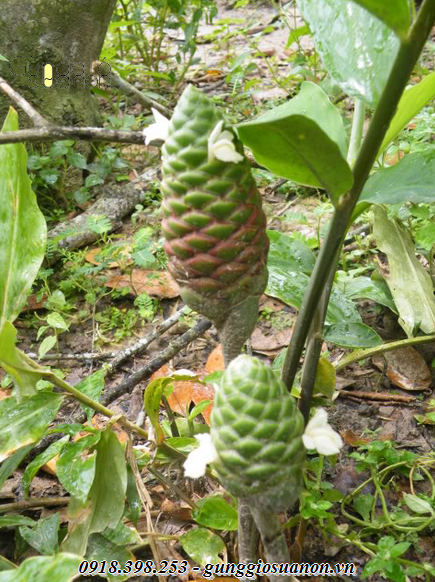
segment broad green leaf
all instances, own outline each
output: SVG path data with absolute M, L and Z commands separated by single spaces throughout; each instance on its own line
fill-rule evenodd
M 301 272 L 289 271 L 283 268 L 268 265 L 269 277 L 266 294 L 279 299 L 288 305 L 299 309 L 308 285 L 309 278 L 306 274 Z M 355 322 L 361 322 L 361 317 L 358 312 L 356 305 L 340 291 L 334 287 L 331 296 L 328 308 L 326 321 L 328 325 L 344 321 Z
M 38 357 L 39 359 L 43 357 L 45 355 L 56 345 L 57 339 L 55 335 L 51 335 L 44 338 L 44 339 L 41 343 L 38 349 Z
M 370 522 L 370 515 L 372 508 L 374 500 L 373 495 L 369 494 L 361 494 L 353 499 L 353 505 L 355 509 L 362 517 L 365 521 Z
M 399 37 L 406 37 L 410 25 L 410 13 L 408 0 L 390 0 L 386 1 L 378 0 L 353 0 L 353 1 L 369 11 L 397 33 Z
M 115 528 L 123 515 L 127 482 L 127 474 L 126 463 L 123 448 L 112 430 L 109 428 L 102 432 L 100 440 L 96 446 L 97 455 L 94 480 L 86 504 L 73 497 L 69 505 L 69 524 L 68 535 L 62 545 L 63 550 L 70 551 L 83 556 L 86 551 L 89 535 L 93 533 L 99 533 L 108 528 Z
M 166 378 L 158 378 L 150 382 L 145 389 L 144 398 L 144 408 L 155 430 L 157 443 L 159 445 L 164 441 L 164 433 L 159 422 L 159 410 L 161 398 L 165 391 L 173 382 L 173 378 L 164 377 Z
M 326 357 L 320 358 L 317 366 L 315 380 L 313 390 L 313 395 L 318 395 L 320 394 L 329 398 L 333 396 L 336 386 L 336 372 L 335 368 Z
M 272 265 L 293 271 L 302 271 L 309 275 L 313 270 L 315 262 L 315 256 L 309 247 L 302 242 L 278 231 L 268 230 L 267 233 L 270 243 L 268 258 L 268 266 Z
M 46 555 L 54 554 L 58 548 L 58 535 L 60 523 L 59 513 L 54 514 L 44 518 L 40 518 L 34 527 L 30 528 L 26 526 L 21 526 L 19 529 L 20 534 L 27 543 L 41 554 Z
M 66 553 L 59 553 L 54 556 L 46 557 L 34 557 L 26 559 L 17 569 L 0 572 L 0 582 L 69 582 L 77 577 L 78 568 L 82 560 L 79 556 Z
M 196 528 L 191 530 L 186 534 L 180 537 L 179 541 L 186 553 L 202 567 L 204 567 L 207 563 L 214 564 L 223 563 L 219 556 L 217 555 L 225 550 L 225 544 L 221 538 L 207 529 L 203 528 Z
M 17 388 L 19 397 L 36 395 L 37 392 L 36 385 L 43 375 L 44 371 L 42 367 L 39 366 L 25 354 L 16 348 L 17 331 L 9 321 L 5 321 L 2 327 L 0 327 L 0 364 L 5 371 L 12 377 Z
M 85 503 L 93 483 L 95 474 L 96 462 L 96 451 L 86 454 L 86 452 L 97 444 L 100 438 L 101 433 L 95 433 L 97 434 L 84 437 L 75 442 L 71 442 L 64 445 L 57 461 L 56 466 L 57 477 L 66 490 L 75 498 Z
M 31 187 L 31 183 L 27 173 L 27 154 L 24 144 L 7 144 L 0 146 L 0 329 L 5 320 L 13 321 L 17 317 L 25 302 L 29 291 L 38 272 L 44 256 L 47 230 L 45 220 L 37 205 L 36 196 Z M 11 107 L 3 125 L 2 132 L 18 130 L 18 114 Z
M 385 209 L 377 205 L 374 210 L 375 217 L 373 234 L 380 250 L 387 255 L 390 273 L 385 277 L 388 284 L 400 316 L 399 322 L 409 337 L 413 336 L 415 329 L 420 327 L 425 334 L 435 333 L 435 302 L 433 285 L 430 276 L 415 255 L 415 248 L 410 236 L 396 220 L 389 220 Z
M 112 560 L 117 560 L 119 564 L 119 571 L 123 568 L 128 560 L 135 562 L 135 558 L 131 551 L 122 545 L 119 545 L 114 543 L 99 533 L 93 533 L 89 538 L 86 554 L 86 559 L 90 561 L 95 560 L 100 563 L 105 560 L 106 560 L 109 566 Z M 116 580 L 121 582 L 127 579 L 128 575 L 124 575 L 116 573 L 115 575 L 106 574 L 108 580 Z
M 101 534 L 108 540 L 114 544 L 119 545 L 117 546 L 123 545 L 136 544 L 144 542 L 136 530 L 137 529 L 127 526 L 121 519 L 115 528 L 106 528 Z
M 46 318 L 47 323 L 54 329 L 58 329 L 63 331 L 67 331 L 69 329 L 69 325 L 60 314 L 56 312 L 51 312 Z
M 435 164 L 435 152 L 433 148 L 422 152 L 407 155 L 395 165 L 388 168 L 380 169 L 369 178 L 366 183 L 359 199 L 359 203 L 366 202 L 373 204 L 395 204 L 407 202 L 420 203 L 433 203 L 435 199 L 435 184 L 434 180 Z
M 341 0 L 296 0 L 299 10 L 311 29 L 316 49 L 322 59 L 324 66 L 345 93 L 354 98 L 362 100 L 371 107 L 375 107 L 384 89 L 401 42 L 388 26 L 359 5 Z
M 34 444 L 32 443 L 28 445 L 21 448 L 3 462 L 0 468 L 0 491 L 8 478 L 19 465 L 31 449 L 33 448 Z
M 407 87 L 400 100 L 395 114 L 393 118 L 380 148 L 379 153 L 380 155 L 387 147 L 408 124 L 418 113 L 421 109 L 435 97 L 435 71 L 425 77 L 421 82 L 415 85 Z
M 68 435 L 53 443 L 35 458 L 32 462 L 28 464 L 23 474 L 22 481 L 22 486 L 26 495 L 28 495 L 31 482 L 41 467 L 49 461 L 59 454 L 65 444 L 69 439 L 69 435 Z
M 381 337 L 370 327 L 360 322 L 346 322 L 344 323 L 338 323 L 327 327 L 323 335 L 323 339 L 328 342 L 347 348 L 367 348 L 379 346 L 383 344 Z
M 13 527 L 25 525 L 33 527 L 37 522 L 28 517 L 20 515 L 0 515 L 0 528 L 5 527 Z
M 395 305 L 390 291 L 387 284 L 384 280 L 375 280 L 368 277 L 360 276 L 345 283 L 344 292 L 350 299 L 369 299 L 389 308 L 394 312 L 397 313 L 397 309 Z
M 74 387 L 89 397 L 98 402 L 100 401 L 101 392 L 104 388 L 105 384 L 105 379 L 106 371 L 103 369 L 101 369 L 88 376 Z M 91 420 L 95 412 L 95 410 L 85 405 L 81 405 L 87 416 L 88 423 Z
M 409 494 L 405 492 L 403 494 L 403 499 L 409 509 L 415 513 L 420 514 L 433 514 L 435 513 L 434 509 L 429 502 L 415 495 Z
M 237 510 L 233 507 L 220 495 L 212 495 L 203 498 L 196 503 L 196 507 L 192 511 L 192 517 L 198 524 L 212 529 L 221 530 L 226 530 L 235 531 L 238 527 L 238 517 Z
M 128 518 L 137 528 L 137 523 L 139 518 L 142 507 L 142 505 L 135 478 L 131 465 L 127 464 L 127 487 L 126 494 L 127 510 L 124 517 Z
M 320 88 L 313 84 L 306 82 L 297 96 L 280 106 L 268 111 L 258 118 L 238 125 L 237 129 L 241 139 L 251 150 L 257 161 L 275 174 L 305 185 L 323 188 L 328 192 L 333 202 L 342 194 L 349 190 L 353 183 L 353 177 L 346 160 L 347 141 L 341 116 Z
M 19 403 L 15 397 L 11 397 L 0 401 L 0 461 L 4 460 L 12 453 L 18 449 L 30 443 L 34 443 L 40 439 L 49 425 L 55 417 L 63 399 L 62 395 L 49 392 L 40 392 L 34 396 L 27 398 Z

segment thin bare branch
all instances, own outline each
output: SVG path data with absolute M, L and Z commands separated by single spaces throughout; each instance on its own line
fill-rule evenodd
M 17 92 L 0 76 L 0 90 L 4 93 L 17 105 L 22 109 L 33 122 L 35 126 L 40 127 L 45 127 L 49 126 L 49 122 L 35 110 L 31 104 L 23 97 Z

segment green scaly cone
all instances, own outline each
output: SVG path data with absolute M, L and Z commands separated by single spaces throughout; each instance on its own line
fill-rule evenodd
M 216 393 L 211 418 L 211 438 L 218 454 L 218 461 L 211 466 L 216 470 L 223 485 L 233 496 L 249 499 L 250 505 L 257 504 L 272 511 L 283 510 L 291 506 L 298 497 L 302 483 L 302 474 L 306 453 L 302 440 L 304 429 L 304 420 L 296 405 L 296 400 L 290 395 L 285 386 L 272 369 L 256 358 L 245 355 L 241 355 L 230 363 L 223 374 L 219 388 Z
M 254 329 L 258 314 L 258 301 L 267 284 L 267 254 L 269 242 L 266 233 L 266 218 L 262 210 L 261 199 L 246 157 L 238 163 L 209 160 L 208 139 L 216 125 L 222 118 L 209 98 L 189 84 L 182 94 L 170 122 L 168 136 L 162 149 L 163 232 L 166 240 L 165 250 L 169 257 L 169 271 L 179 284 L 182 298 L 189 306 L 213 321 L 219 331 L 226 363 L 239 354 L 243 345 Z M 243 146 L 234 133 L 235 150 L 243 155 Z

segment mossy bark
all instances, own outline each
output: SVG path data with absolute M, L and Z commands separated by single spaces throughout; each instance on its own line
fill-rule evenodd
M 99 57 L 116 0 L 19 0 L 2 0 L 0 12 L 0 53 L 11 62 L 0 61 L 0 75 L 8 81 L 12 87 L 20 93 L 48 120 L 64 125 L 94 125 L 98 123 L 98 112 L 95 100 L 89 88 L 90 82 L 84 83 L 79 77 L 83 64 L 88 77 L 92 61 Z M 48 62 L 53 68 L 53 84 L 48 88 L 44 86 L 44 67 Z M 0 126 L 11 104 L 10 100 L 0 94 Z M 30 126 L 31 122 L 20 112 L 20 127 Z M 69 83 L 67 76 L 69 66 Z

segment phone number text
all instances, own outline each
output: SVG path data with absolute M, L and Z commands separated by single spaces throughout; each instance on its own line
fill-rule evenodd
M 121 575 L 142 575 L 146 574 L 166 576 L 186 573 L 190 566 L 187 560 L 171 560 L 173 561 L 162 560 L 158 566 L 151 560 L 135 560 L 137 561 L 127 560 L 123 566 L 116 560 L 107 561 L 87 560 L 83 560 L 79 566 L 78 570 L 80 574 L 89 575 L 101 575 L 111 574 L 112 576 Z

